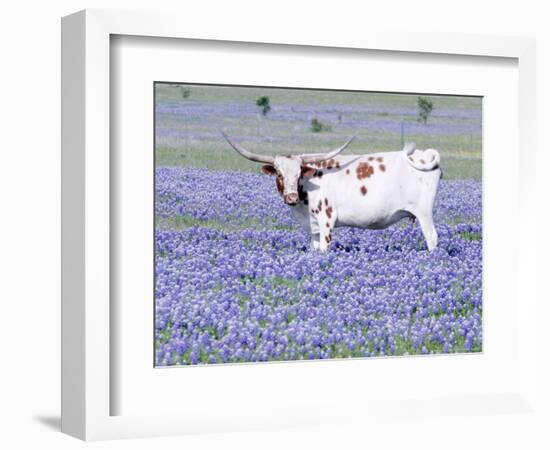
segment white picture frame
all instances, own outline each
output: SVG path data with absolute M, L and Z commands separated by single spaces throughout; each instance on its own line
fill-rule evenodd
M 438 408 L 442 416 L 474 417 L 480 414 L 494 417 L 486 425 L 497 431 L 505 419 L 498 413 L 509 412 L 527 423 L 541 419 L 545 405 L 537 403 L 536 301 L 535 258 L 536 238 L 535 234 L 524 234 L 516 249 L 518 285 L 522 286 L 517 322 L 518 350 L 521 364 L 515 389 L 497 394 L 452 398 L 402 399 L 400 404 L 406 412 L 393 417 L 388 412 L 400 399 L 372 404 L 315 405 L 307 403 L 300 408 L 280 407 L 285 419 L 275 420 L 268 413 L 262 414 L 251 411 L 249 423 L 237 415 L 235 420 L 227 420 L 227 415 L 216 416 L 190 413 L 111 415 L 111 400 L 114 388 L 110 372 L 111 336 L 116 331 L 110 317 L 111 197 L 110 187 L 117 174 L 110 171 L 110 38 L 114 35 L 293 45 L 350 49 L 363 49 L 421 54 L 441 54 L 509 58 L 517 60 L 519 81 L 518 115 L 519 147 L 519 180 L 514 198 L 523 199 L 517 207 L 525 226 L 535 227 L 534 186 L 529 175 L 535 168 L 535 45 L 532 39 L 425 33 L 399 33 L 379 31 L 333 36 L 312 32 L 306 34 L 288 29 L 269 36 L 252 26 L 235 29 L 227 23 L 208 30 L 191 21 L 182 28 L 180 20 L 169 15 L 87 10 L 65 17 L 62 23 L 62 108 L 62 173 L 62 431 L 85 440 L 155 436 L 202 432 L 243 430 L 296 425 L 323 424 L 339 416 L 344 423 L 359 424 L 380 414 L 390 421 L 408 419 L 429 408 Z M 219 405 L 228 414 L 232 414 L 229 405 Z

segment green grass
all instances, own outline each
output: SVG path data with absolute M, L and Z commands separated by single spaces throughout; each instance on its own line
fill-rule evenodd
M 243 113 L 239 115 L 216 113 L 203 115 L 165 114 L 157 117 L 157 132 L 155 156 L 157 166 L 183 166 L 202 167 L 214 170 L 233 170 L 259 172 L 259 164 L 246 160 L 233 151 L 218 132 L 218 128 L 223 128 L 243 146 L 254 152 L 267 154 L 286 153 L 303 153 L 327 151 L 340 145 L 353 134 L 358 139 L 345 151 L 346 155 L 400 150 L 401 146 L 401 133 L 353 128 L 353 119 L 409 122 L 415 118 L 383 110 L 389 107 L 416 107 L 418 95 L 378 93 L 300 90 L 189 85 L 190 95 L 184 99 L 179 85 L 156 84 L 156 104 L 167 103 L 181 105 L 188 103 L 208 103 L 213 112 L 227 104 L 240 104 L 255 105 L 257 97 L 268 96 L 273 107 L 281 104 L 299 106 L 368 104 L 373 110 L 366 115 L 353 111 L 343 113 L 346 119 L 338 124 L 336 108 L 330 130 L 317 133 L 311 132 L 311 118 L 294 123 L 278 119 L 271 112 L 264 118 L 259 109 L 254 113 Z M 421 135 L 406 134 L 405 140 L 415 142 L 418 148 L 434 147 L 440 150 L 445 179 L 467 178 L 480 179 L 482 170 L 481 157 L 482 139 L 479 133 L 460 135 L 425 134 Z M 481 99 L 473 97 L 439 96 L 424 96 L 434 103 L 435 109 L 481 110 Z M 436 126 L 457 123 L 475 123 L 476 119 L 445 117 L 431 117 L 428 122 Z M 187 131 L 185 139 L 169 133 L 183 129 Z
M 389 106 L 412 106 L 416 107 L 418 94 L 398 94 L 375 92 L 363 92 L 304 89 L 242 87 L 198 85 L 192 84 L 180 84 L 156 83 L 156 99 L 161 102 L 172 101 L 193 101 L 213 103 L 227 101 L 255 102 L 261 96 L 266 96 L 270 98 L 271 104 L 282 103 L 297 105 L 332 104 L 337 103 L 360 104 L 367 100 L 375 104 L 383 104 Z M 479 97 L 469 97 L 421 95 L 433 102 L 437 108 L 451 108 L 455 107 L 476 109 L 480 103 Z M 188 99 L 183 99 L 180 86 L 186 86 L 191 90 Z
M 469 241 L 481 241 L 482 239 L 482 234 L 480 233 L 466 232 L 462 232 L 464 233 L 458 233 L 462 236 L 461 237 Z
M 213 145 L 205 144 L 203 150 L 183 147 L 178 149 L 161 147 L 156 150 L 156 165 L 161 166 L 187 166 L 205 168 L 212 170 L 230 170 L 260 173 L 260 165 L 243 158 L 222 144 L 222 148 Z M 469 156 L 464 150 L 464 155 L 460 155 L 460 150 L 451 154 L 447 154 L 442 151 L 442 167 L 445 179 L 481 179 L 481 157 Z M 362 147 L 346 150 L 346 154 L 358 154 L 379 151 L 389 151 L 393 149 L 388 144 L 375 148 Z M 318 148 L 287 149 L 289 153 L 320 151 Z M 341 141 L 334 141 L 334 146 L 341 145 Z M 272 148 L 271 144 L 266 146 L 267 150 Z M 329 150 L 326 144 L 324 149 Z M 245 141 L 241 144 L 246 146 Z M 273 149 L 273 154 L 277 150 Z

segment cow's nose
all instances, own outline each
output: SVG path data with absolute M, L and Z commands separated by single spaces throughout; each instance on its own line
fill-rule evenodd
M 298 203 L 299 197 L 298 199 L 298 194 L 294 193 L 290 193 L 292 194 L 287 194 L 284 196 L 284 200 L 286 204 L 291 205 L 295 205 Z

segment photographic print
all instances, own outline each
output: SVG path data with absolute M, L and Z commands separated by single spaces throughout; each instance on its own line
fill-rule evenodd
M 155 82 L 155 366 L 176 366 L 482 352 L 482 97 L 213 85 Z

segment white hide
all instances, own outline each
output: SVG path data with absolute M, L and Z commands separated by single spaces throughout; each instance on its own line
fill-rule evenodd
M 403 151 L 361 155 L 339 156 L 333 159 L 339 162 L 339 168 L 325 169 L 321 168 L 323 176 L 302 177 L 300 181 L 308 195 L 308 204 L 300 203 L 290 208 L 299 221 L 310 233 L 313 248 L 325 251 L 330 244 L 334 228 L 341 226 L 350 226 L 369 229 L 380 229 L 385 228 L 406 217 L 417 219 L 427 243 L 428 249 L 433 250 L 437 244 L 437 233 L 433 223 L 432 210 L 441 174 L 439 153 L 431 148 L 422 152 L 408 145 Z M 372 168 L 372 173 L 366 178 L 358 179 L 357 167 L 362 163 L 368 163 Z M 293 167 L 291 179 L 295 177 L 296 168 Z M 285 169 L 280 166 L 281 171 L 285 176 Z M 289 159 L 287 164 L 297 163 Z M 366 194 L 361 190 L 364 186 Z

